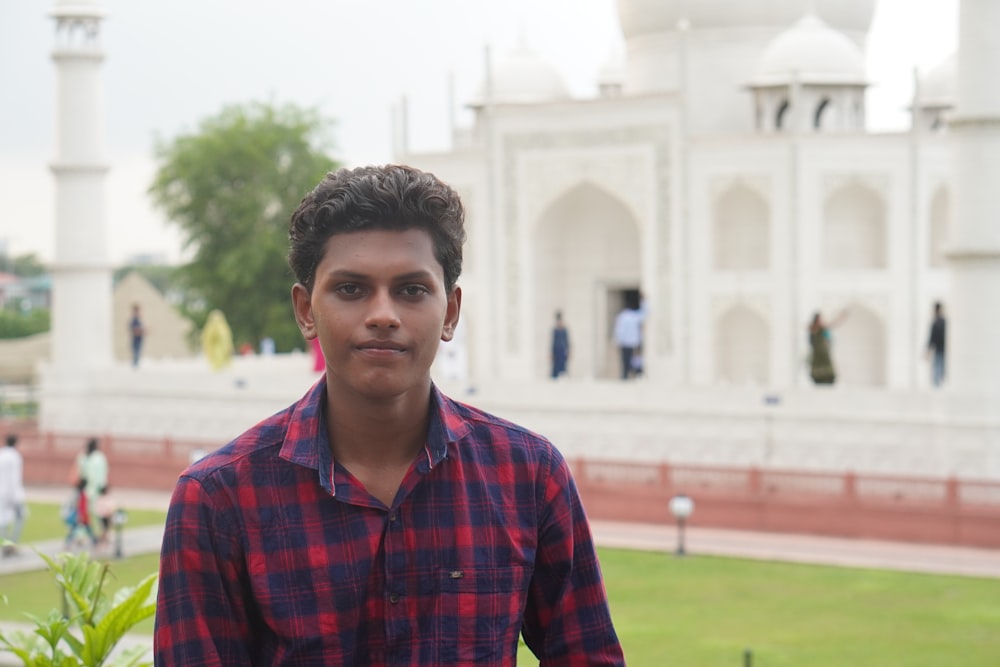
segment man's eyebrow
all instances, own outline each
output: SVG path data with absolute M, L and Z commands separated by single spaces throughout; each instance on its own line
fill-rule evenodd
M 333 270 L 326 273 L 325 275 L 331 278 L 351 280 L 364 280 L 370 277 L 366 274 L 347 270 Z
M 425 270 L 419 270 L 399 275 L 394 277 L 394 281 L 399 282 L 421 280 L 427 280 L 434 277 L 432 272 Z
M 370 274 L 347 270 L 333 270 L 324 275 L 334 279 L 362 281 L 371 279 Z M 393 276 L 392 282 L 401 282 L 421 280 L 427 280 L 435 277 L 432 272 L 425 270 L 419 270 Z

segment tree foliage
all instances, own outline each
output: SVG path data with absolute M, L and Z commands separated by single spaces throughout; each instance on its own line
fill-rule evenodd
M 0 339 L 7 339 L 20 338 L 48 331 L 51 325 L 51 317 L 49 309 L 35 309 L 25 312 L 13 309 L 0 309 Z
M 182 135 L 156 146 L 158 169 L 149 191 L 155 204 L 183 231 L 185 246 L 193 251 L 193 258 L 180 273 L 186 298 L 180 309 L 200 325 L 208 311 L 216 307 L 224 312 L 238 344 L 271 336 L 281 352 L 304 346 L 290 310 L 290 288 L 294 281 L 286 262 L 288 219 L 302 198 L 337 163 L 327 155 L 329 122 L 315 111 L 290 105 L 278 106 L 260 103 L 225 108 L 221 113 L 202 122 L 197 133 Z
M 0 267 L 5 272 L 11 273 L 22 278 L 30 278 L 40 276 L 46 273 L 46 268 L 42 261 L 33 253 L 11 257 L 4 256 L 0 257 Z

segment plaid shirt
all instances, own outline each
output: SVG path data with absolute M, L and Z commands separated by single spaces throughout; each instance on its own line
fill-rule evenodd
M 154 644 L 156 666 L 241 665 L 514 666 L 519 632 L 543 665 L 625 665 L 613 626 L 589 527 L 567 464 L 550 442 L 517 426 L 446 398 L 433 388 L 427 445 L 405 476 L 393 505 L 388 508 L 371 496 L 353 476 L 332 460 L 325 422 L 326 384 L 322 378 L 304 398 L 188 468 L 179 480 L 172 499 L 163 542 Z

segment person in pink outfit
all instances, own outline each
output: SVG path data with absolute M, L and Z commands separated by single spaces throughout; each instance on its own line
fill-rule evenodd
M 324 355 L 319 342 L 318 338 L 313 338 L 311 344 L 313 359 L 313 372 L 321 372 L 325 370 L 326 365 Z

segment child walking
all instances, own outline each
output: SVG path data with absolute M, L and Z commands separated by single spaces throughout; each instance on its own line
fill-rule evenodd
M 72 550 L 78 532 L 82 530 L 89 538 L 91 547 L 97 546 L 97 539 L 91 525 L 88 497 L 85 491 L 87 482 L 82 478 L 76 483 L 75 504 L 65 519 L 69 529 L 65 541 L 65 547 L 67 551 Z
M 117 503 L 110 492 L 109 486 L 105 485 L 100 490 L 99 495 L 95 502 L 95 512 L 99 521 L 98 545 L 103 551 L 108 549 L 110 544 L 113 519 L 114 515 L 118 509 Z

